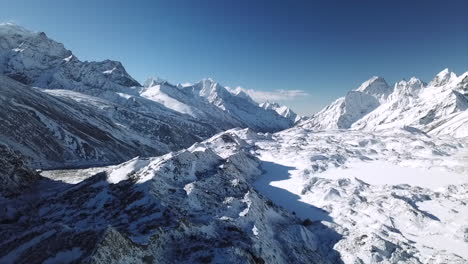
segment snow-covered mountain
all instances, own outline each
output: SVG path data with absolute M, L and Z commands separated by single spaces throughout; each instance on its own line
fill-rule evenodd
M 468 116 L 467 112 L 468 106 L 468 71 L 460 76 L 446 69 L 441 72 L 428 84 L 414 77 L 408 81 L 402 80 L 390 87 L 382 78 L 374 77 L 362 84 L 358 89 L 351 91 L 344 97 L 340 98 L 310 118 L 300 123 L 300 127 L 317 130 L 336 129 L 354 129 L 377 130 L 410 126 L 434 135 L 450 135 L 458 137 L 468 136 Z
M 290 120 L 294 123 L 298 122 L 302 117 L 296 114 L 293 110 L 288 107 L 283 105 L 279 105 L 278 103 L 272 102 L 264 102 L 260 104 L 260 108 L 261 107 L 267 110 L 271 110 L 275 111 L 280 115 Z
M 290 117 L 295 113 L 289 110 L 292 113 L 283 113 L 266 108 L 260 106 L 242 91 L 236 92 L 229 89 L 210 79 L 205 79 L 192 85 L 173 85 L 165 81 L 159 81 L 153 78 L 149 78 L 145 83 L 145 87 L 141 90 L 140 95 L 148 99 L 156 101 L 173 110 L 178 112 L 183 113 L 212 124 L 223 129 L 227 129 L 235 127 L 248 127 L 258 131 L 269 132 L 276 132 L 291 127 L 294 123 L 294 119 Z
M 274 103 L 257 104 L 244 92 L 223 86 L 208 78 L 195 84 L 175 85 L 159 79 L 150 79 L 142 86 L 130 76 L 118 61 L 82 62 L 60 44 L 50 39 L 43 33 L 35 33 L 11 24 L 1 24 L 0 29 L 0 235 L 0 263 L 331 263 L 363 263 L 460 264 L 468 262 L 468 177 L 468 73 L 458 76 L 445 69 L 427 84 L 416 78 L 389 85 L 381 77 L 374 77 L 307 120 L 299 119 L 292 110 Z M 36 171 L 31 168 L 81 166 L 89 168 Z M 90 168 L 116 162 L 122 164 Z
M 274 132 L 288 128 L 292 126 L 290 120 L 273 111 L 267 111 L 259 106 L 246 94 L 235 94 L 210 79 L 206 79 L 192 86 L 180 87 L 173 86 L 166 82 L 159 83 L 154 80 L 149 80 L 144 88 L 128 74 L 120 62 L 107 60 L 100 62 L 82 62 L 61 44 L 48 38 L 43 32 L 39 33 L 29 31 L 19 26 L 11 24 L 0 24 L 0 73 L 27 85 L 49 89 L 60 89 L 70 90 L 105 99 L 113 103 L 119 104 L 149 115 L 162 112 L 178 112 L 184 115 L 188 115 L 203 122 L 209 121 L 213 126 L 222 129 L 237 127 L 248 127 L 258 131 L 269 132 Z
M 105 100 L 75 92 L 67 90 L 46 90 L 34 88 L 22 84 L 5 76 L 0 75 L 0 141 L 23 154 L 26 158 L 27 163 L 38 168 L 91 165 L 121 162 L 137 156 L 154 156 L 187 147 L 213 134 L 218 130 L 207 124 L 201 123 L 193 119 L 183 118 L 177 113 L 164 112 L 147 115 Z
M 104 91 L 118 91 L 141 85 L 130 76 L 129 76 L 120 62 L 107 60 L 100 62 L 82 62 L 61 44 L 47 37 L 44 32 L 33 32 L 13 24 L 5 23 L 7 24 L 0 24 L 0 72 L 24 84 L 44 88 L 73 90 L 95 95 L 100 94 Z
M 385 80 L 379 77 L 372 77 L 355 90 L 348 92 L 346 96 L 338 99 L 310 118 L 304 121 L 299 125 L 309 128 L 321 130 L 326 129 L 345 129 L 350 128 L 352 124 L 378 107 L 381 101 L 385 101 L 389 94 L 391 89 L 385 81 Z
M 61 44 L 49 38 L 43 33 L 33 32 L 16 25 L 7 23 L 0 26 L 0 100 L 2 104 L 0 140 L 24 155 L 28 163 L 36 167 L 70 166 L 121 162 L 136 156 L 154 156 L 187 147 L 221 131 L 235 127 L 248 127 L 257 131 L 274 132 L 293 126 L 293 122 L 275 112 L 263 109 L 245 94 L 235 94 L 213 81 L 208 79 L 190 86 L 173 86 L 166 82 L 157 82 L 153 80 L 142 86 L 129 75 L 120 62 L 113 61 L 93 62 L 81 61 Z

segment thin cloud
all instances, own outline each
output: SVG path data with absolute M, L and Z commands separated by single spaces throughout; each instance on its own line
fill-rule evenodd
M 232 91 L 237 92 L 241 91 L 247 94 L 254 100 L 260 103 L 268 101 L 272 102 L 277 101 L 290 101 L 295 99 L 299 97 L 307 96 L 311 95 L 303 90 L 291 90 L 279 89 L 272 91 L 262 91 L 251 89 L 246 89 L 241 87 L 237 87 Z

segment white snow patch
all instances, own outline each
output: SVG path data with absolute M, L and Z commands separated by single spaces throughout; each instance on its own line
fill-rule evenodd
M 55 256 L 48 259 L 43 262 L 43 264 L 47 264 L 70 263 L 78 259 L 82 254 L 82 252 L 80 248 L 74 247 L 72 249 L 60 252 L 55 255 Z
M 356 162 L 351 164 L 346 168 L 332 168 L 316 176 L 320 177 L 333 179 L 346 178 L 357 178 L 367 183 L 375 185 L 381 185 L 386 184 L 391 185 L 406 184 L 428 188 L 435 189 L 451 184 L 459 184 L 468 183 L 468 176 L 448 171 L 442 168 L 417 168 L 400 166 L 384 161 L 372 161 L 370 162 Z

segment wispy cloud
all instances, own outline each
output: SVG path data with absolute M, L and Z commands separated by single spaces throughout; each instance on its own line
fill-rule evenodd
M 262 91 L 251 89 L 246 89 L 241 87 L 237 87 L 231 90 L 235 92 L 243 91 L 247 94 L 254 100 L 260 103 L 267 101 L 273 102 L 278 101 L 290 101 L 295 99 L 299 97 L 307 96 L 311 95 L 303 90 L 291 90 L 279 89 L 271 91 Z

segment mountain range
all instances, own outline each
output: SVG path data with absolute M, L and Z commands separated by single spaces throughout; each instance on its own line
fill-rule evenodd
M 432 135 L 448 135 L 456 137 L 464 137 L 468 136 L 468 82 L 468 72 L 459 76 L 445 68 L 428 84 L 414 77 L 407 81 L 403 80 L 396 83 L 392 86 L 388 85 L 382 77 L 374 77 L 365 82 L 355 90 L 348 92 L 345 97 L 341 97 L 311 117 L 301 122 L 298 126 L 317 130 L 338 129 L 367 130 L 372 131 L 393 128 L 401 128 L 407 126 L 420 130 Z
M 33 32 L 13 24 L 0 24 L 0 238 L 0 263 L 370 263 L 466 263 L 468 239 L 468 180 L 468 72 L 459 76 L 445 69 L 427 84 L 415 77 L 389 85 L 382 77 L 373 77 L 312 116 L 302 118 L 287 107 L 271 102 L 256 102 L 240 89 L 230 89 L 208 78 L 194 84 L 173 84 L 157 78 L 150 78 L 142 85 L 128 74 L 121 63 L 113 61 L 93 62 L 81 61 L 69 50 L 43 33 Z
M 100 62 L 82 62 L 61 44 L 49 38 L 43 32 L 37 33 L 9 23 L 0 25 L 0 77 L 2 93 L 0 99 L 3 106 L 1 121 L 3 128 L 0 133 L 0 139 L 25 156 L 32 166 L 44 168 L 66 166 L 86 166 L 122 162 L 136 156 L 154 156 L 184 148 L 226 129 L 237 127 L 248 127 L 260 132 L 274 132 L 290 127 L 294 124 L 294 120 L 271 109 L 266 109 L 260 106 L 244 93 L 232 93 L 226 88 L 210 79 L 206 79 L 190 86 L 175 86 L 165 82 L 160 83 L 149 79 L 143 87 L 129 75 L 120 62 L 107 60 Z

